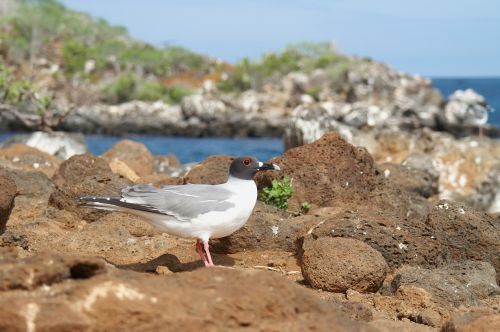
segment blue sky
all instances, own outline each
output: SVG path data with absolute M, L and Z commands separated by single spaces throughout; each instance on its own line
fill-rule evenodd
M 403 71 L 430 76 L 500 76 L 500 0 L 420 0 L 416 1 L 384 0 L 261 0 L 246 1 L 216 0 L 186 0 L 180 1 L 158 0 L 61 0 L 69 7 L 104 18 L 113 24 L 125 26 L 134 37 L 157 45 L 168 43 L 184 46 L 195 51 L 228 61 L 234 62 L 244 57 L 256 58 L 266 52 L 279 50 L 291 43 L 303 41 L 333 41 L 341 52 L 369 57 L 389 64 Z

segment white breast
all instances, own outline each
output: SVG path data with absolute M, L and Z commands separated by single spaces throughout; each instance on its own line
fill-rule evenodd
M 223 186 L 234 194 L 228 201 L 234 204 L 235 206 L 225 211 L 214 211 L 203 214 L 189 221 L 179 221 L 172 218 L 166 218 L 157 214 L 154 220 L 150 220 L 154 226 L 160 230 L 177 236 L 191 238 L 197 238 L 206 241 L 210 238 L 219 238 L 227 236 L 231 234 L 240 228 L 245 224 L 252 212 L 256 202 L 257 196 L 257 188 L 253 180 L 246 180 L 230 177 L 228 181 Z

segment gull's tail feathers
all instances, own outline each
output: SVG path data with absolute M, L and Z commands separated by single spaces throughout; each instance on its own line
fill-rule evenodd
M 81 203 L 80 204 L 79 207 L 85 207 L 111 211 L 125 211 L 127 210 L 123 205 L 125 204 L 119 198 L 115 197 L 107 197 L 85 196 L 78 196 L 74 198 Z

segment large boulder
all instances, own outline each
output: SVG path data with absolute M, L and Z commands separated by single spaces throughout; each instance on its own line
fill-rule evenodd
M 298 210 L 303 202 L 307 202 L 314 206 L 324 207 L 328 206 L 341 207 L 345 210 L 354 210 L 361 206 L 369 206 L 394 213 L 402 218 L 406 218 L 408 213 L 418 215 L 421 219 L 426 211 L 426 201 L 418 195 L 410 192 L 388 180 L 376 166 L 373 159 L 366 149 L 351 145 L 337 134 L 329 132 L 313 143 L 286 151 L 283 156 L 270 160 L 281 167 L 281 172 L 271 171 L 258 173 L 255 178 L 259 188 L 270 186 L 273 179 L 278 179 L 286 175 L 291 178 L 293 193 L 289 201 L 289 210 Z
M 60 168 L 53 178 L 53 182 L 55 186 L 55 191 L 50 195 L 49 205 L 72 212 L 88 221 L 94 221 L 106 213 L 98 210 L 78 208 L 78 203 L 75 197 L 80 196 L 119 196 L 122 188 L 132 184 L 130 181 L 113 173 L 104 159 L 96 157 L 88 153 L 86 154 L 74 156 L 61 164 Z
M 108 163 L 116 159 L 124 163 L 140 177 L 154 173 L 155 169 L 155 164 L 153 156 L 144 144 L 129 140 L 121 140 L 110 149 L 100 156 L 109 162 Z
M 5 226 L 9 217 L 14 204 L 14 199 L 17 193 L 17 189 L 15 181 L 7 175 L 0 173 L 0 235 L 5 230 Z
M 36 287 L 45 274 L 50 275 L 52 270 L 40 267 L 39 273 L 34 275 L 32 290 L 21 292 L 14 289 L 0 292 L 0 330 L 25 330 L 26 326 L 38 330 L 92 330 L 96 331 L 125 330 L 196 330 L 221 331 L 240 330 L 301 331 L 305 330 L 326 331 L 377 331 L 366 323 L 353 321 L 340 313 L 333 304 L 321 300 L 305 289 L 272 273 L 256 271 L 215 268 L 165 276 L 152 276 L 139 273 L 116 270 L 110 268 L 102 270 L 98 261 L 89 264 L 70 261 L 61 265 L 59 279 L 51 278 L 51 285 Z M 60 262 L 60 258 L 54 257 L 54 262 Z M 16 274 L 14 265 L 10 274 Z M 24 271 L 30 266 L 20 266 Z M 72 267 L 77 267 L 73 273 Z
M 316 239 L 308 235 L 304 241 L 301 262 L 302 272 L 306 280 L 312 287 L 334 292 L 346 292 L 349 288 L 361 292 L 375 292 L 381 287 L 387 273 L 388 266 L 384 258 L 379 252 L 363 242 L 354 239 L 323 237 Z
M 293 195 L 289 202 L 290 209 L 298 208 L 302 202 L 308 202 L 320 206 L 333 206 L 340 201 L 365 200 L 375 188 L 380 185 L 383 180 L 379 174 L 369 153 L 363 148 L 356 147 L 348 143 L 337 134 L 330 133 L 325 135 L 320 139 L 311 144 L 289 150 L 282 156 L 270 160 L 281 167 L 281 172 L 264 172 L 257 174 L 256 179 L 259 187 L 269 186 L 273 179 L 279 178 L 286 174 L 293 180 Z

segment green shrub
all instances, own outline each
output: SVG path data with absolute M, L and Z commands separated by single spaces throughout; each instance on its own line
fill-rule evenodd
M 174 86 L 169 88 L 168 91 L 167 96 L 164 100 L 168 103 L 175 104 L 180 103 L 183 97 L 190 95 L 194 92 L 193 91 L 187 87 L 186 87 L 182 85 L 176 85 Z
M 73 75 L 84 70 L 85 62 L 91 58 L 92 58 L 91 49 L 86 45 L 76 40 L 71 39 L 65 42 L 63 46 L 62 53 L 62 62 L 66 73 Z
M 152 101 L 161 100 L 168 103 L 175 104 L 180 102 L 184 96 L 192 94 L 192 90 L 182 85 L 176 85 L 168 88 L 156 80 L 145 80 L 135 76 L 131 73 L 127 73 L 119 76 L 116 80 L 105 87 L 102 92 L 103 94 L 103 100 L 109 103 L 121 103 L 133 100 Z
M 103 97 L 104 101 L 111 103 L 122 103 L 128 101 L 132 99 L 135 92 L 136 86 L 136 78 L 130 73 L 119 75 L 118 79 L 106 86 L 103 90 Z
M 135 91 L 130 95 L 131 99 L 146 101 L 152 101 L 163 100 L 167 94 L 167 90 L 160 82 L 156 81 L 140 81 L 136 82 Z
M 293 192 L 291 182 L 288 176 L 285 176 L 282 181 L 274 180 L 272 182 L 271 187 L 267 187 L 262 190 L 259 194 L 258 198 L 267 204 L 272 205 L 278 208 L 286 211 L 288 208 L 288 199 L 292 196 Z
M 242 91 L 252 88 L 257 89 L 267 82 L 271 82 L 293 71 L 299 71 L 310 72 L 316 69 L 323 69 L 328 71 L 334 69 L 333 76 L 337 79 L 344 78 L 344 69 L 350 65 L 348 58 L 337 53 L 332 50 L 329 44 L 323 43 L 299 43 L 301 44 L 291 45 L 281 52 L 275 53 L 269 53 L 265 55 L 258 61 L 250 61 L 246 59 L 237 64 L 235 70 L 228 79 L 219 83 L 218 88 L 226 92 Z

